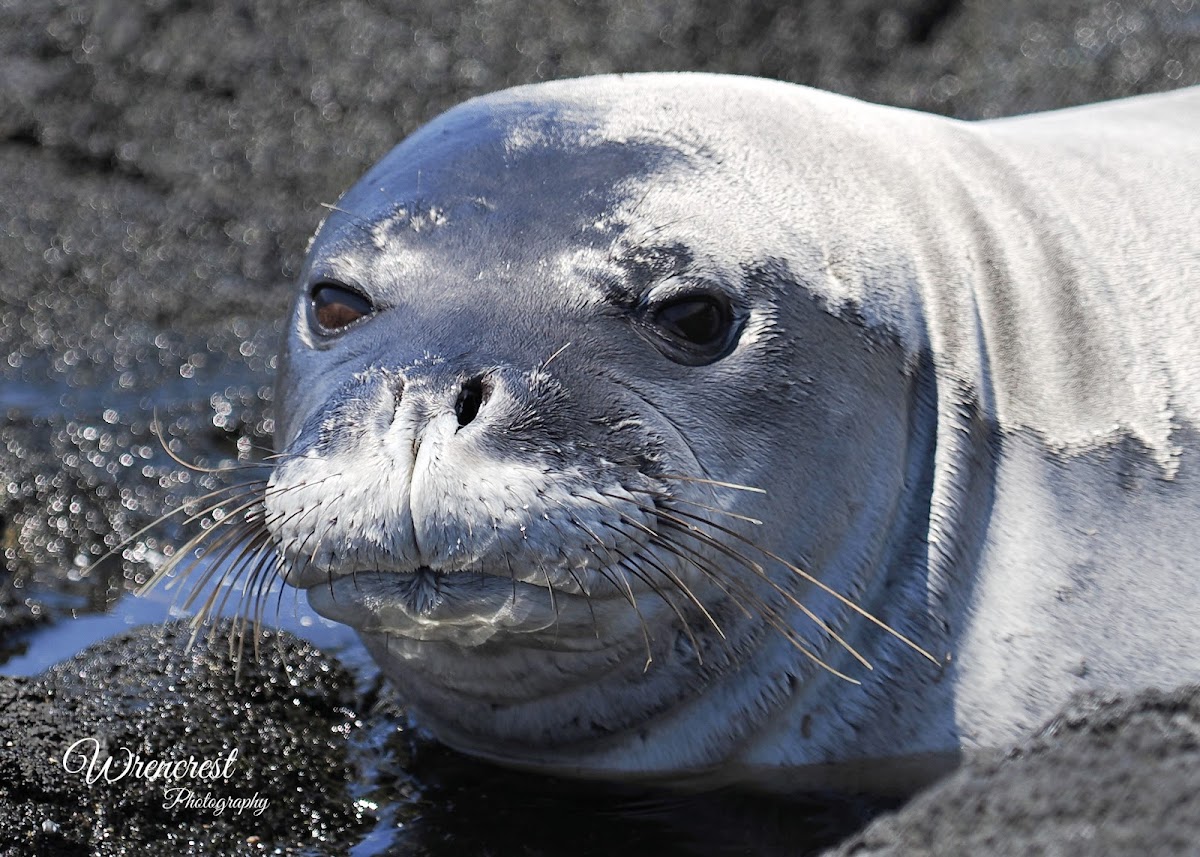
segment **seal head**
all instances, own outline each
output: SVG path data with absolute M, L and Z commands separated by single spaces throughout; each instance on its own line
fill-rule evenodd
M 655 75 L 538 85 L 476 99 L 447 113 L 397 146 L 340 200 L 312 243 L 289 328 L 276 434 L 283 457 L 266 492 L 267 522 L 287 583 L 304 588 L 317 612 L 352 626 L 428 727 L 452 746 L 508 764 L 585 776 L 728 777 L 777 765 L 822 770 L 883 757 L 939 758 L 1012 729 L 982 714 L 966 727 L 956 711 L 968 686 L 947 655 L 974 640 L 974 595 L 996 497 L 1006 413 L 1022 414 L 1020 394 L 989 363 L 984 328 L 996 301 L 979 298 L 983 248 L 999 248 L 971 193 L 993 190 L 984 167 L 967 183 L 954 164 L 995 162 L 995 149 L 975 127 L 762 80 Z M 1088 411 L 1065 404 L 1039 425 L 1054 437 L 1087 436 Z M 1101 417 L 1121 409 L 1121 394 L 1089 401 Z

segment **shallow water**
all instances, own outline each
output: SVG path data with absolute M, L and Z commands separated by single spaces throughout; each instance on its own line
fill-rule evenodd
M 13 648 L 20 652 L 0 662 L 0 674 L 15 676 L 33 676 L 53 665 L 77 655 L 92 645 L 136 626 L 160 624 L 189 616 L 177 606 L 177 594 L 162 587 L 157 587 L 145 596 L 126 595 L 118 599 L 109 611 L 104 613 L 83 613 L 39 626 L 12 641 Z M 285 595 L 282 608 L 270 627 L 287 631 L 314 644 L 346 665 L 365 685 L 373 681 L 378 671 L 350 628 L 323 618 L 311 610 L 303 598 L 288 599 Z M 232 618 L 236 611 L 228 605 L 221 615 Z M 204 572 L 202 567 L 197 567 L 197 574 Z

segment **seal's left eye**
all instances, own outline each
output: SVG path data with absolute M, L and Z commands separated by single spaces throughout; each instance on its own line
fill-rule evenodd
M 724 340 L 728 329 L 729 314 L 723 304 L 708 296 L 678 299 L 659 307 L 654 314 L 654 322 L 671 335 L 694 345 L 704 347 Z
M 690 365 L 700 365 L 714 361 L 725 355 L 731 343 L 736 316 L 724 296 L 705 293 L 692 293 L 671 298 L 649 308 L 648 319 L 658 333 L 665 354 L 673 360 Z
M 339 284 L 330 282 L 321 282 L 312 287 L 310 301 L 311 317 L 318 331 L 325 334 L 337 333 L 356 321 L 373 313 L 374 308 L 370 301 L 359 293 Z

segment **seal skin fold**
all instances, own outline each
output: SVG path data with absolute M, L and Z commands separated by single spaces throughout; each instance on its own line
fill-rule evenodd
M 451 746 L 510 765 L 587 777 L 738 780 L 799 786 L 916 784 L 972 750 L 1006 744 L 1042 722 L 1075 691 L 1179 683 L 1200 677 L 1200 597 L 1196 423 L 1200 398 L 1200 92 L 1191 90 L 1008 120 L 968 123 L 865 103 L 792 85 L 738 77 L 667 74 L 590 78 L 511 89 L 456 107 L 402 142 L 340 199 L 314 239 L 299 285 L 277 397 L 279 461 L 266 492 L 266 521 L 282 573 L 321 614 L 352 626 L 426 726 Z M 711 304 L 703 353 L 658 308 Z M 325 306 L 341 295 L 354 306 L 321 310 L 344 327 L 314 325 L 310 307 L 316 287 Z

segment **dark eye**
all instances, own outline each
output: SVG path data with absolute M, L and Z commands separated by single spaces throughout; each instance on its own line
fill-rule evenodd
M 730 335 L 734 322 L 734 314 L 728 302 L 721 296 L 706 294 L 693 294 L 673 298 L 650 308 L 648 319 L 673 347 L 666 354 L 679 362 L 694 364 L 711 362 L 723 356 L 730 342 Z
M 654 322 L 670 335 L 695 345 L 704 346 L 724 337 L 727 326 L 728 318 L 724 307 L 709 297 L 705 296 L 697 298 L 686 298 L 674 301 L 659 308 L 654 312 Z
M 358 320 L 372 314 L 375 310 L 369 300 L 357 292 L 346 287 L 332 282 L 321 282 L 312 287 L 310 304 L 311 318 L 319 332 L 327 335 L 339 332 Z

